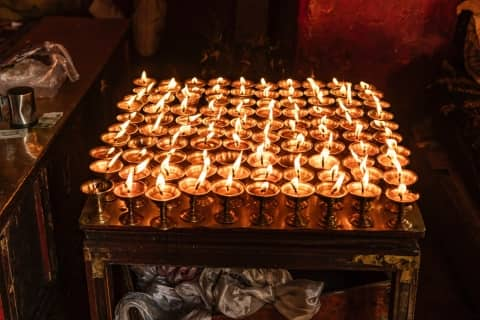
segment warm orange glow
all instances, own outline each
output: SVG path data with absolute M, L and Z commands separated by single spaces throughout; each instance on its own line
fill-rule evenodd
M 396 170 L 400 177 L 402 175 L 402 171 L 403 171 L 402 167 L 397 157 L 395 156 L 396 157 L 392 158 L 392 163 Z
M 299 183 L 299 179 L 296 175 L 290 182 L 292 185 L 296 194 L 298 193 Z
M 172 90 L 175 89 L 175 88 L 177 84 L 176 80 L 174 79 L 176 78 L 171 78 L 171 79 L 168 84 L 167 87 L 168 90 Z
M 225 184 L 227 189 L 228 192 L 231 187 L 233 183 L 233 174 L 234 173 L 230 172 L 227 177 Z
M 167 98 L 168 100 L 169 93 L 163 95 L 158 101 L 155 105 L 155 112 L 157 112 L 162 109 L 164 108 L 165 102 Z
M 143 157 L 147 154 L 147 150 L 146 148 L 142 148 L 139 153 L 140 158 L 141 157 Z
M 256 158 L 258 159 L 262 159 L 263 154 L 264 150 L 264 145 L 263 143 L 259 145 L 258 146 L 256 152 Z
M 288 92 L 289 96 L 293 96 L 295 91 L 294 87 L 292 86 L 291 85 L 288 89 Z
M 264 87 L 267 85 L 266 80 L 262 77 L 260 80 L 261 85 Z
M 195 77 L 192 78 L 192 83 L 195 84 L 199 83 L 198 82 L 198 79 Z
M 367 185 L 368 187 L 369 179 L 369 172 L 370 171 L 366 170 L 362 178 L 361 184 L 362 182 L 362 188 L 366 187 Z
M 343 99 L 337 99 L 337 102 L 342 111 L 346 113 L 350 113 L 349 112 L 345 105 L 343 101 Z
M 360 163 L 360 166 L 359 167 L 362 173 L 364 173 L 368 171 L 367 164 L 368 159 L 368 155 L 365 155 L 365 157 L 363 157 Z
M 333 84 L 335 85 L 339 85 L 339 84 L 338 80 L 334 77 L 332 80 Z
M 160 167 L 162 171 L 166 173 L 167 177 L 168 175 L 169 177 L 170 165 L 171 154 L 169 153 L 168 152 L 164 160 L 161 162 Z
M 405 193 L 407 192 L 407 188 L 405 184 L 401 183 L 398 187 L 397 190 L 400 197 L 402 198 Z
M 341 174 L 339 174 L 337 179 L 331 190 L 331 191 L 333 194 L 338 192 L 340 191 L 343 184 L 344 178 L 345 178 L 345 174 L 343 173 Z
M 213 86 L 212 89 L 214 93 L 219 93 L 221 89 L 221 86 L 218 84 L 217 84 Z
M 294 168 L 297 175 L 298 177 L 301 169 L 301 161 L 300 163 L 301 158 L 301 154 L 298 154 L 294 159 Z
M 329 154 L 330 154 L 329 149 L 325 148 L 324 147 L 320 153 L 320 157 L 322 162 L 326 160 L 328 158 Z
M 150 161 L 150 158 L 148 158 L 146 159 L 138 164 L 139 165 L 135 166 L 135 170 L 134 170 L 136 174 L 141 172 L 145 170 L 147 167 Z
M 243 105 L 243 101 L 240 101 L 236 107 L 236 110 L 238 114 L 241 114 L 242 112 Z
M 200 118 L 201 116 L 201 114 L 198 114 L 194 115 L 188 117 L 188 122 L 193 122 Z
M 208 102 L 208 107 L 209 111 L 214 112 L 215 108 L 214 109 L 215 100 L 210 100 L 209 104 Z
M 175 145 L 181 133 L 181 132 L 179 129 L 171 138 L 170 142 L 170 146 L 171 146 Z
M 268 175 L 272 174 L 273 170 L 273 166 L 270 164 L 269 164 L 266 169 L 266 176 L 270 176 Z
M 154 132 L 159 128 L 161 121 L 162 121 L 165 114 L 163 112 L 159 114 L 158 115 L 154 124 L 152 127 L 152 132 Z
M 318 129 L 321 134 L 326 134 L 328 133 L 328 129 L 324 124 L 320 123 L 318 126 Z
M 113 167 L 116 161 L 118 160 L 122 153 L 122 151 L 119 152 L 113 156 L 111 160 L 108 162 L 107 167 L 107 171 L 112 167 Z
M 186 111 L 188 104 L 188 96 L 185 96 L 183 100 L 181 102 L 181 111 L 184 112 Z
M 151 82 L 146 88 L 144 92 L 145 93 L 150 93 L 153 88 L 155 84 L 155 82 Z
M 319 88 L 317 84 L 316 84 L 314 79 L 310 77 L 308 77 L 307 80 L 311 87 L 311 88 L 314 92 L 318 92 L 319 90 Z
M 132 95 L 126 102 L 126 103 L 129 109 L 130 108 L 131 108 L 137 96 L 138 95 Z
M 348 124 L 352 124 L 353 123 L 352 119 L 350 115 L 350 113 L 347 109 L 345 112 L 345 117 L 348 123 Z
M 165 179 L 162 173 L 159 173 L 158 177 L 157 177 L 155 185 L 159 191 L 159 192 L 163 192 L 162 191 L 165 186 Z
M 117 139 L 123 136 L 126 132 L 127 127 L 129 126 L 131 121 L 129 119 L 119 126 L 120 129 L 114 137 L 114 139 Z
M 111 154 L 115 151 L 115 147 L 112 147 L 108 149 L 106 153 L 107 156 Z
M 329 148 L 331 148 L 333 143 L 333 134 L 334 133 L 330 132 L 327 144 L 328 149 Z
M 271 123 L 270 121 L 267 121 L 263 131 L 265 139 L 267 139 L 269 135 Z
M 232 140 L 233 139 L 236 146 L 238 146 L 240 144 L 241 140 L 240 136 L 235 132 L 233 132 L 232 136 Z
M 293 80 L 290 78 L 289 78 L 286 80 L 287 86 L 292 87 L 293 85 Z
M 392 132 L 390 128 L 386 127 L 383 129 L 385 129 L 385 133 L 386 137 L 390 137 L 392 136 Z
M 339 170 L 339 166 L 340 165 L 336 164 L 330 169 L 330 176 L 332 177 L 332 181 L 338 174 Z
M 373 99 L 375 103 L 376 108 L 376 112 L 379 117 L 382 113 L 382 109 L 380 101 L 378 98 L 379 97 L 373 96 Z
M 363 81 L 360 81 L 360 87 L 365 90 L 370 88 L 371 86 L 371 85 Z
M 265 193 L 269 188 L 269 183 L 268 181 L 264 181 L 261 185 L 261 190 L 259 190 L 263 193 Z
M 339 91 L 340 91 L 341 96 L 345 97 L 347 94 L 347 89 L 345 85 L 346 84 L 342 84 Z
M 357 123 L 355 126 L 355 137 L 358 139 L 360 136 L 362 132 L 363 126 L 361 124 Z
M 232 166 L 232 169 L 233 173 L 237 172 L 237 171 L 240 167 L 242 160 L 243 155 L 243 151 L 241 151 L 239 155 L 235 161 Z
M 141 74 L 141 81 L 144 83 L 146 83 L 148 80 L 147 74 L 145 70 L 143 70 Z
M 195 190 L 197 190 L 205 181 L 208 171 L 208 167 L 205 165 L 204 165 L 200 174 L 195 184 Z
M 303 134 L 301 133 L 296 136 L 296 143 L 298 149 L 305 141 L 305 138 Z
M 352 150 L 350 150 L 352 156 L 357 163 L 360 163 L 361 161 L 358 155 Z
M 347 83 L 347 102 L 348 104 L 352 104 L 352 91 L 351 89 L 352 85 L 351 83 Z
M 245 85 L 241 84 L 243 85 L 240 85 L 240 89 L 239 91 L 240 95 L 245 95 L 246 93 Z
M 324 98 L 322 91 L 318 88 L 318 87 L 314 89 L 315 92 L 317 97 L 321 103 L 323 102 Z
M 242 76 L 240 78 L 240 82 L 241 86 L 245 86 L 246 82 L 245 78 Z
M 263 95 L 266 97 L 270 96 L 269 95 L 269 92 L 271 87 L 270 86 L 266 86 L 263 91 Z
M 293 113 L 295 121 L 300 121 L 300 115 L 299 117 L 300 110 L 297 104 L 295 102 L 294 105 Z
M 127 178 L 125 182 L 125 186 L 127 190 L 127 194 L 128 193 L 132 192 L 133 183 L 134 171 L 135 170 L 132 166 L 129 170 L 129 172 Z
M 234 131 L 239 134 L 240 133 L 242 129 L 242 125 L 240 120 L 238 118 L 235 122 L 234 127 Z
M 386 143 L 388 147 L 388 149 L 391 149 L 396 150 L 397 148 L 397 141 L 394 139 L 386 139 Z
M 291 130 L 295 132 L 296 130 L 296 121 L 294 120 L 289 120 L 288 122 L 288 126 L 289 126 Z
M 205 138 L 205 141 L 208 141 L 214 137 L 215 133 L 216 132 L 212 131 L 208 133 Z

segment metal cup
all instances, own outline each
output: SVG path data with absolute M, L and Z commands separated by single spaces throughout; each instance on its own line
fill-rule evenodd
M 10 109 L 10 126 L 13 128 L 24 128 L 32 126 L 36 123 L 38 119 L 37 120 L 35 101 L 34 92 L 33 88 L 24 86 L 25 87 L 14 87 L 8 90 L 7 93 Z

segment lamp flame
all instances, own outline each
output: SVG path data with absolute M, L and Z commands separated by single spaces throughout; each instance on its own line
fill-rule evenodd
M 176 79 L 172 77 L 167 86 L 168 91 L 169 90 L 171 90 L 175 89 L 175 88 L 177 84 L 176 80 L 174 80 Z
M 286 80 L 287 86 L 292 87 L 293 85 L 293 80 L 290 78 L 289 78 Z
M 298 177 L 300 176 L 301 164 L 300 159 L 301 161 L 301 154 L 298 154 L 294 159 L 294 167 L 296 174 L 297 178 Z
M 240 84 L 240 89 L 239 91 L 240 95 L 245 95 L 246 93 L 245 85 L 243 83 L 241 86 Z
M 337 179 L 334 185 L 332 186 L 331 193 L 334 194 L 340 191 L 343 184 L 344 179 L 346 174 L 342 173 L 340 174 L 339 174 Z
M 407 193 L 407 189 L 405 184 L 401 183 L 398 187 L 397 189 L 398 195 L 401 200 L 403 200 L 403 196 L 404 198 L 406 191 Z
M 342 97 L 345 97 L 347 94 L 347 89 L 345 85 L 346 84 L 342 84 L 339 91 Z
M 200 174 L 195 184 L 195 191 L 203 184 L 206 178 L 208 170 L 208 167 L 205 165 L 204 165 Z
M 295 132 L 296 130 L 296 121 L 294 120 L 289 120 L 288 123 L 289 128 L 290 126 L 291 131 Z
M 301 133 L 296 136 L 296 149 L 300 148 L 305 141 L 305 138 L 303 134 Z
M 234 176 L 235 174 L 240 167 L 243 155 L 243 151 L 241 151 L 239 155 L 235 161 L 232 166 L 232 170 Z
M 307 80 L 311 87 L 313 91 L 317 92 L 318 91 L 319 87 L 316 83 L 314 79 L 312 77 L 308 77 Z
M 260 82 L 263 87 L 267 86 L 266 80 L 262 77 L 260 80 Z
M 144 83 L 146 83 L 148 80 L 147 74 L 145 70 L 144 69 L 141 73 L 141 81 Z
M 368 185 L 369 181 L 369 172 L 370 171 L 366 170 L 362 178 L 361 183 L 362 194 L 364 194 L 365 190 L 365 189 Z
M 155 82 L 151 82 L 146 88 L 145 94 L 146 93 L 150 93 L 152 90 L 155 84 Z
M 336 164 L 330 169 L 330 174 L 332 182 L 338 175 L 339 169 L 339 168 L 338 164 Z
M 264 181 L 261 185 L 260 191 L 261 193 L 265 193 L 269 188 L 269 183 L 268 181 Z
M 135 174 L 139 173 L 145 170 L 147 167 L 150 161 L 150 158 L 148 158 L 146 159 L 138 164 L 139 165 L 135 166 Z
M 243 101 L 241 100 L 236 107 L 236 112 L 240 115 L 242 112 L 243 105 Z
M 380 116 L 382 113 L 382 109 L 380 101 L 377 96 L 373 96 L 373 99 L 375 103 L 377 116 Z
M 233 183 L 233 174 L 234 173 L 230 172 L 227 177 L 225 184 L 227 191 L 227 193 L 230 189 Z
M 158 115 L 154 124 L 152 127 L 152 132 L 154 132 L 159 128 L 160 124 L 163 119 L 165 114 L 163 112 Z
M 127 190 L 127 193 L 131 193 L 132 191 L 133 184 L 134 170 L 135 170 L 132 166 L 130 169 L 129 167 L 129 172 L 127 178 L 125 182 L 125 186 Z
M 165 172 L 166 176 L 169 176 L 170 174 L 170 164 L 171 154 L 169 153 L 168 152 L 164 160 L 161 162 L 160 167 L 163 172 Z
M 245 86 L 246 82 L 245 78 L 242 76 L 240 78 L 240 82 L 241 86 Z
M 114 166 L 115 162 L 118 160 L 122 153 L 122 151 L 121 151 L 116 154 L 112 158 L 108 163 L 106 168 L 107 172 L 110 168 Z
M 263 91 L 263 95 L 264 97 L 268 97 L 269 96 L 269 92 L 271 87 L 270 86 L 266 86 Z
M 181 111 L 184 112 L 186 111 L 188 104 L 188 96 L 185 96 L 183 100 L 181 102 Z
M 362 124 L 358 123 L 355 126 L 355 136 L 358 140 L 359 139 L 362 132 L 363 127 Z
M 350 126 L 353 122 L 349 111 L 347 110 L 345 110 L 345 117 L 349 125 L 350 123 Z
M 294 96 L 294 94 L 295 90 L 293 86 L 291 86 L 288 88 L 288 92 L 289 96 Z
M 333 77 L 332 81 L 334 85 L 338 86 L 339 84 L 338 80 L 334 77 Z
M 365 90 L 370 88 L 371 86 L 371 85 L 363 81 L 360 81 L 360 87 Z
M 162 173 L 159 173 L 156 180 L 155 184 L 157 188 L 157 189 L 163 196 L 163 189 L 165 186 L 165 179 Z
M 299 179 L 296 175 L 290 182 L 296 194 L 298 194 L 299 183 Z

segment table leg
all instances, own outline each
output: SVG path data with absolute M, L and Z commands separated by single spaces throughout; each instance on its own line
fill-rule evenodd
M 110 254 L 107 252 L 92 252 L 91 248 L 84 247 L 84 259 L 87 285 L 88 289 L 91 320 L 106 320 L 113 319 L 111 301 L 111 272 L 109 271 L 108 262 L 110 258 Z

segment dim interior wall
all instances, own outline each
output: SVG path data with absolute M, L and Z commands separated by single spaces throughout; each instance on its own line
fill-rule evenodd
M 321 78 L 336 76 L 340 78 L 346 77 L 355 81 L 362 80 L 373 82 L 385 89 L 393 87 L 414 92 L 422 90 L 423 86 L 431 80 L 433 74 L 439 67 L 439 61 L 448 54 L 454 31 L 456 20 L 455 8 L 459 1 L 431 0 L 398 0 L 384 1 L 362 0 L 299 0 L 297 62 L 298 69 L 308 74 L 313 68 Z

